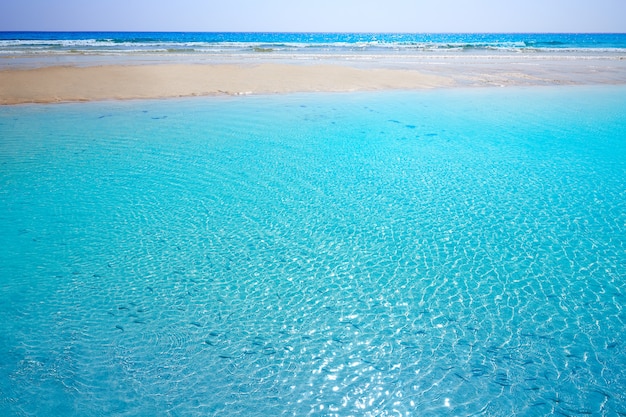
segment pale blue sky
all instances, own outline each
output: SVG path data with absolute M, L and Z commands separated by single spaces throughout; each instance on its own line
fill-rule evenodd
M 85 31 L 89 30 L 136 31 L 277 31 L 400 32 L 626 32 L 626 0 L 429 0 L 326 0 L 310 1 L 286 0 L 32 0 L 0 0 L 0 30 L 66 30 Z

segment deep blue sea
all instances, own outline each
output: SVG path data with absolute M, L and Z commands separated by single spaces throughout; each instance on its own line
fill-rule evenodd
M 562 52 L 601 51 L 605 53 L 618 51 L 622 53 L 626 50 L 626 34 L 457 34 L 333 33 L 236 33 L 151 32 L 0 32 L 0 56 L 31 54 L 115 54 L 134 53 L 181 54 L 207 53 L 211 54 L 252 53 L 338 54 L 356 52 L 382 53 L 386 54 L 436 52 L 442 53 L 463 51 L 473 53 L 490 52 Z
M 463 416 L 626 415 L 626 87 L 549 87 L 230 97 L 0 107 L 0 415 L 7 416 Z

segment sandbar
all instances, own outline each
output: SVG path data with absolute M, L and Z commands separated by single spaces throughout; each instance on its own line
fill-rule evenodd
M 599 84 L 626 84 L 626 59 L 616 59 L 536 59 L 532 57 L 477 58 L 457 57 L 430 58 L 403 62 L 397 60 L 384 62 L 373 60 L 374 64 L 364 64 L 365 60 L 358 62 L 326 62 L 305 64 L 276 62 L 244 63 L 207 63 L 171 62 L 142 64 L 50 65 L 33 68 L 0 68 L 0 104 L 47 103 L 104 100 L 145 99 L 221 95 L 275 94 L 297 92 L 346 92 L 384 90 L 407 90 L 458 87 L 526 85 Z
M 113 65 L 80 67 L 74 66 L 53 66 L 30 69 L 0 70 L 0 104 L 41 103 L 119 99 L 138 99 L 220 95 L 267 94 L 297 92 L 344 92 L 389 89 L 419 89 L 450 85 L 454 82 L 447 77 L 421 73 L 417 71 L 393 69 L 362 69 L 338 65 L 295 65 L 273 64 L 248 65 L 157 64 L 153 65 Z

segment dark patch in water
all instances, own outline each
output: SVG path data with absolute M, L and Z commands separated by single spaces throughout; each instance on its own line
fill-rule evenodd
M 589 391 L 595 392 L 604 396 L 610 399 L 611 397 L 611 395 L 607 392 L 601 389 L 597 388 L 593 388 Z
M 406 125 L 404 126 L 410 129 L 414 129 L 417 127 L 414 125 Z
M 159 116 L 155 117 L 150 117 L 154 120 L 166 119 L 168 117 L 166 116 Z
M 276 353 L 276 351 L 274 347 L 268 346 L 269 347 L 264 347 L 261 353 L 265 355 L 272 355 Z
M 455 372 L 452 374 L 454 375 L 460 379 L 466 382 L 469 382 L 467 378 L 459 373 Z
M 432 137 L 439 135 L 436 133 L 428 133 L 423 136 Z

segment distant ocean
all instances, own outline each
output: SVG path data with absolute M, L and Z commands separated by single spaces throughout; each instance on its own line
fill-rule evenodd
M 333 54 L 360 52 L 383 54 L 408 54 L 428 52 L 507 52 L 598 53 L 623 53 L 626 49 L 626 34 L 478 34 L 456 33 L 429 34 L 425 33 L 281 33 L 182 32 L 0 32 L 0 56 L 40 54 L 228 54 L 236 53 Z

